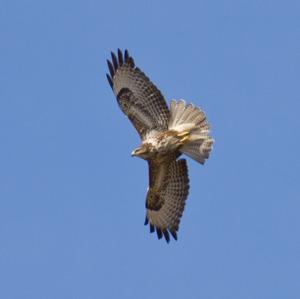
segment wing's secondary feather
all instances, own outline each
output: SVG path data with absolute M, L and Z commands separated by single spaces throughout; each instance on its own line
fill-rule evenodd
M 170 239 L 169 232 L 177 241 L 177 234 L 181 217 L 184 210 L 186 200 L 188 195 L 189 187 L 189 182 L 187 165 L 185 159 L 177 160 L 173 159 L 161 164 L 156 164 L 150 161 L 149 164 L 150 186 L 147 194 L 146 205 L 147 210 L 146 215 L 145 225 L 150 224 L 150 232 L 156 231 L 159 239 L 163 235 L 168 243 Z
M 107 74 L 107 79 L 117 98 L 122 111 L 126 114 L 133 124 L 142 138 L 145 136 L 145 132 L 153 129 L 162 130 L 167 129 L 170 115 L 168 107 L 164 98 L 160 91 L 140 69 L 136 67 L 133 59 L 126 49 L 124 55 L 119 48 L 116 56 L 113 52 L 111 55 L 111 61 L 107 60 L 109 70 L 109 74 Z

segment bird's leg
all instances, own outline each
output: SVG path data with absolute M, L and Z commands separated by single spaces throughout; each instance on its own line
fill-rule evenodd
M 190 136 L 189 137 L 190 132 L 188 131 L 182 131 L 184 132 L 179 132 L 177 135 L 177 137 L 180 137 L 180 142 L 179 140 L 180 145 L 183 145 L 184 144 L 186 140 L 188 140 Z
M 185 136 L 179 141 L 183 143 L 184 142 L 189 139 L 189 136 Z
M 179 137 L 183 137 L 189 135 L 189 131 L 181 131 L 183 132 L 178 132 L 177 135 Z

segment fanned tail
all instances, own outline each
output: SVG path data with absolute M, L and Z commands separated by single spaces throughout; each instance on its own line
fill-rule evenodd
M 203 164 L 208 157 L 210 152 L 212 148 L 213 140 L 209 135 L 209 125 L 206 119 L 205 113 L 200 109 L 196 107 L 191 104 L 186 105 L 185 101 L 183 100 L 176 101 L 172 100 L 170 104 L 170 113 L 169 130 L 174 130 L 178 132 L 178 136 L 182 137 L 180 142 L 182 143 L 181 147 L 179 150 L 201 164 Z

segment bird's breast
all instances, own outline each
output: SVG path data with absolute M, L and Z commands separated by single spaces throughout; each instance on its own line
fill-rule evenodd
M 165 155 L 176 151 L 180 145 L 179 146 L 179 141 L 176 135 L 173 131 L 167 131 L 163 132 L 159 132 L 153 136 L 148 136 L 150 137 L 144 141 L 149 145 L 149 151 L 158 156 Z

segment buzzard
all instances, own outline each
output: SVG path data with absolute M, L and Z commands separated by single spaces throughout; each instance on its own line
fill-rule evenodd
M 140 157 L 148 162 L 149 172 L 149 185 L 146 197 L 146 214 L 145 225 L 149 224 L 151 233 L 156 231 L 159 239 L 164 236 L 168 243 L 170 239 L 170 233 L 177 241 L 177 232 L 189 190 L 189 182 L 187 164 L 185 159 L 178 159 L 181 154 L 185 154 L 203 165 L 212 148 L 213 140 L 209 135 L 209 125 L 203 111 L 192 104 L 186 104 L 184 100 L 171 100 L 169 109 L 162 94 L 150 80 L 136 65 L 126 49 L 123 56 L 122 50 L 118 49 L 117 54 L 111 53 L 111 61 L 107 60 L 109 71 L 107 78 L 122 111 L 129 119 L 137 131 L 142 141 L 140 146 L 132 152 L 132 156 Z

